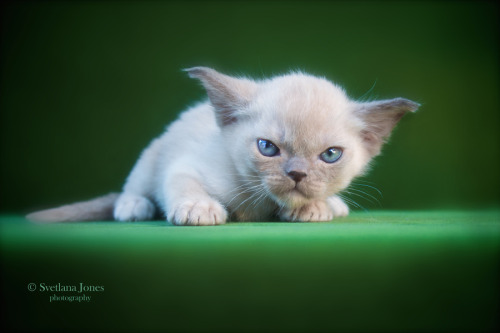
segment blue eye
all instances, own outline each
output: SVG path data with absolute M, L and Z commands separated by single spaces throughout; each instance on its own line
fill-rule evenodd
M 269 157 L 279 155 L 280 151 L 278 147 L 275 144 L 268 140 L 262 139 L 258 139 L 257 141 L 257 145 L 259 150 L 262 155 Z
M 337 161 L 341 158 L 343 152 L 342 148 L 334 147 L 330 147 L 322 153 L 320 155 L 320 159 L 325 162 L 328 163 L 333 163 Z

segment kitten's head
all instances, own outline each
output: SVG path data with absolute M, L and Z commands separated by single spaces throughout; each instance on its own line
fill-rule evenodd
M 294 73 L 258 82 L 252 80 L 227 76 L 205 67 L 196 67 L 187 70 L 190 76 L 200 79 L 206 89 L 224 138 L 227 150 L 243 180 L 264 187 L 268 193 L 278 204 L 293 207 L 302 205 L 313 199 L 324 199 L 346 188 L 354 178 L 365 171 L 371 159 L 379 153 L 383 144 L 398 121 L 406 112 L 415 111 L 419 104 L 402 98 L 362 103 L 350 100 L 341 88 L 324 79 L 300 73 Z

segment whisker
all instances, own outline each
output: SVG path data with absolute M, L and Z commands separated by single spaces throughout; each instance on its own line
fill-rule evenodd
M 365 211 L 365 212 L 368 211 L 367 209 L 360 204 L 355 201 L 352 199 L 345 196 L 341 194 L 337 194 L 337 196 L 338 196 L 342 199 L 347 203 L 353 206 L 361 209 Z
M 231 203 L 242 195 L 253 192 L 258 191 L 262 184 L 258 183 L 260 184 L 253 185 L 240 191 L 231 198 L 226 204 L 227 207 L 229 207 Z M 231 195 L 237 190 L 235 188 L 228 193 Z M 238 208 L 241 204 L 241 202 L 239 206 L 238 204 Z M 237 208 L 233 209 L 236 210 L 236 209 Z M 251 197 L 253 194 L 250 196 Z
M 261 189 L 253 193 L 247 198 L 243 201 L 236 207 L 232 210 L 236 211 L 245 203 L 250 200 L 253 199 L 256 194 L 260 194 L 261 191 L 265 190 L 265 188 L 261 188 Z M 246 210 L 245 208 L 245 210 L 244 213 Z
M 246 211 L 250 208 L 253 207 L 257 207 L 257 206 L 260 202 L 261 201 L 265 199 L 267 192 L 265 188 L 263 186 L 259 191 L 255 192 L 251 197 L 257 196 L 256 197 L 258 198 L 254 199 L 245 209 L 244 208 L 243 215 L 246 215 Z
M 265 188 L 262 188 L 261 191 L 261 193 L 259 197 L 250 204 L 254 206 L 255 207 L 256 207 L 263 202 L 266 197 L 267 192 Z
M 376 203 L 381 206 L 380 202 L 377 198 L 370 194 L 365 192 L 358 189 L 353 188 L 349 188 L 349 189 L 345 191 L 346 193 L 360 197 L 361 197 L 368 201 L 372 203 Z
M 238 186 L 232 189 L 231 189 L 229 193 L 231 193 L 237 191 L 242 188 L 248 187 L 252 187 L 260 184 L 260 181 L 258 180 L 250 180 L 243 182 Z
M 286 206 L 284 203 L 280 202 L 276 202 L 276 203 L 278 206 L 278 208 L 276 212 L 276 215 L 279 215 L 283 210 L 284 208 L 285 210 Z
M 383 197 L 382 192 L 380 190 L 373 186 L 366 184 L 359 183 L 355 182 L 352 182 L 351 184 L 356 186 L 356 185 L 368 187 L 374 190 L 382 197 Z
M 368 95 L 371 94 L 377 82 L 377 80 L 375 80 L 375 81 L 369 90 L 365 93 L 358 99 L 361 101 L 365 101 L 369 100 Z
M 252 188 L 261 184 L 257 183 L 256 185 L 253 185 L 252 184 L 252 182 L 248 182 L 246 183 L 245 183 L 237 187 L 232 189 L 233 190 L 230 190 L 229 194 L 231 194 L 233 192 L 240 190 L 242 188 Z M 247 187 L 250 185 L 252 185 L 253 186 Z
M 260 179 L 262 177 L 259 175 L 252 175 L 248 174 L 244 175 L 244 176 L 238 173 L 225 173 L 226 175 L 231 176 L 237 177 L 243 179 L 243 178 L 245 179 L 252 178 L 256 179 Z
M 246 189 L 245 190 L 238 193 L 234 196 L 233 197 L 227 204 L 228 206 L 236 199 L 240 196 L 248 193 L 253 192 L 260 187 L 260 185 L 256 185 Z

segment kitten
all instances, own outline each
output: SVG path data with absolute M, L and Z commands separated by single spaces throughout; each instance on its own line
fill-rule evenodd
M 380 151 L 395 125 L 405 113 L 417 110 L 419 104 L 403 98 L 368 102 L 356 102 L 349 99 L 343 89 L 324 79 L 301 73 L 293 73 L 261 81 L 231 77 L 205 67 L 195 67 L 186 70 L 190 77 L 200 80 L 208 94 L 209 102 L 199 104 L 182 113 L 179 119 L 170 125 L 164 134 L 155 140 L 145 149 L 128 177 L 121 194 L 113 194 L 87 202 L 75 204 L 31 214 L 29 219 L 51 221 L 106 219 L 112 216 L 119 221 L 134 221 L 151 220 L 159 210 L 174 225 L 211 225 L 224 224 L 227 220 L 250 221 L 263 221 L 277 217 L 285 221 L 329 221 L 336 217 L 348 215 L 349 209 L 337 194 L 348 187 L 352 180 L 366 171 L 370 162 Z

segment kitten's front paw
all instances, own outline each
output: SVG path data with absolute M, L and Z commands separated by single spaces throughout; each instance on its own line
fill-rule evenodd
M 328 198 L 327 201 L 332 209 L 334 213 L 334 217 L 340 217 L 347 216 L 349 213 L 349 207 L 345 204 L 341 198 L 337 196 L 333 196 Z
M 118 199 L 115 204 L 113 215 L 114 215 L 115 220 L 122 221 L 145 221 L 150 220 L 154 217 L 155 211 L 155 207 L 153 203 L 145 197 L 129 194 L 122 194 Z
M 207 225 L 212 225 L 225 224 L 227 217 L 227 213 L 224 207 L 216 201 L 211 199 L 204 199 L 206 200 L 194 201 L 186 201 L 172 206 L 169 211 L 167 219 L 176 225 L 198 225 L 202 226 Z
M 293 209 L 285 209 L 279 213 L 281 219 L 288 221 L 306 222 L 319 221 L 328 221 L 333 220 L 334 214 L 330 206 L 324 201 L 314 201 L 303 206 Z

